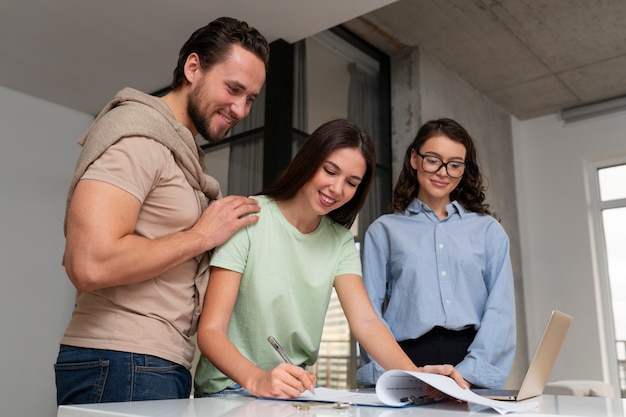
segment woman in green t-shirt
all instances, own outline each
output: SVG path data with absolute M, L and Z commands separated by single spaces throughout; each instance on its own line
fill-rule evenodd
M 377 362 L 386 369 L 401 369 L 439 373 L 453 377 L 461 386 L 466 386 L 459 373 L 450 365 L 430 365 L 419 369 L 406 355 L 373 310 L 362 283 L 360 258 L 349 229 L 363 205 L 373 179 L 375 166 L 374 144 L 368 134 L 353 123 L 343 118 L 324 123 L 306 140 L 280 178 L 257 196 L 261 209 L 258 222 L 241 230 L 214 252 L 211 262 L 212 268 L 198 333 L 198 342 L 203 355 L 198 365 L 195 380 L 195 396 L 225 395 L 234 392 L 243 395 L 284 398 L 297 397 L 305 390 L 313 390 L 314 377 L 304 369 L 306 365 L 312 365 L 317 359 L 325 315 L 333 285 L 354 336 Z M 267 341 L 268 336 L 273 336 L 280 342 L 292 364 L 284 362 Z

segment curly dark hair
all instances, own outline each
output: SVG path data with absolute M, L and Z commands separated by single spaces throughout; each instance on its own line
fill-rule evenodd
M 481 214 L 493 215 L 489 210 L 489 205 L 484 202 L 486 188 L 483 184 L 483 180 L 480 171 L 476 151 L 473 140 L 466 130 L 456 121 L 448 118 L 428 121 L 420 128 L 415 138 L 406 151 L 402 170 L 394 188 L 392 200 L 389 210 L 393 213 L 404 212 L 408 206 L 417 196 L 419 192 L 419 184 L 417 180 L 417 172 L 411 165 L 411 154 L 413 150 L 418 153 L 425 142 L 432 137 L 442 135 L 454 141 L 462 144 L 466 148 L 465 170 L 460 182 L 450 195 L 452 201 L 456 200 L 467 210 Z
M 336 222 L 348 228 L 352 225 L 358 213 L 364 204 L 375 174 L 376 158 L 374 144 L 369 134 L 354 123 L 346 119 L 335 119 L 321 125 L 303 142 L 293 159 L 278 179 L 271 185 L 259 193 L 280 201 L 286 200 L 294 196 L 315 174 L 330 154 L 338 149 L 353 148 L 359 149 L 366 162 L 366 171 L 352 199 L 341 207 L 330 212 L 328 216 Z
M 173 73 L 173 79 L 171 85 L 173 91 L 188 83 L 184 74 L 184 66 L 190 54 L 195 52 L 199 56 L 202 68 L 206 70 L 216 64 L 224 61 L 231 51 L 233 44 L 239 45 L 255 55 L 264 62 L 266 71 L 268 67 L 270 50 L 268 42 L 260 32 L 243 21 L 228 17 L 221 17 L 198 29 L 193 33 L 180 50 L 177 65 Z

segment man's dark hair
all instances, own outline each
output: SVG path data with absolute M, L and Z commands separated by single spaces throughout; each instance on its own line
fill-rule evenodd
M 269 63 L 269 46 L 263 35 L 256 29 L 249 26 L 246 22 L 227 17 L 221 17 L 196 30 L 182 47 L 180 51 L 177 66 L 173 73 L 172 90 L 176 90 L 187 83 L 184 73 L 184 66 L 189 55 L 195 52 L 199 56 L 202 68 L 206 70 L 218 63 L 224 61 L 230 52 L 233 44 L 239 45 L 255 55 L 264 62 L 266 71 Z

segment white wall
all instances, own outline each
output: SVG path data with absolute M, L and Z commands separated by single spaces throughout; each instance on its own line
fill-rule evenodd
M 0 87 L 0 215 L 1 245 L 0 258 L 2 287 L 0 291 L 0 371 L 0 415 L 8 417 L 19 416 L 51 417 L 56 415 L 56 395 L 53 367 L 58 349 L 58 345 L 73 306 L 74 291 L 61 266 L 61 259 L 64 245 L 63 222 L 66 192 L 79 151 L 78 139 L 93 120 L 92 116 L 81 113 Z
M 541 335 L 541 331 L 551 310 L 557 308 L 573 315 L 574 321 L 551 379 L 597 379 L 617 384 L 609 378 L 611 371 L 606 366 L 617 367 L 601 345 L 608 338 L 602 335 L 602 320 L 598 298 L 597 284 L 593 266 L 590 229 L 585 186 L 585 161 L 602 159 L 617 154 L 623 154 L 626 149 L 626 111 L 566 125 L 555 115 L 520 122 L 513 119 L 513 134 L 517 196 L 521 235 L 522 261 L 529 343 L 534 349 Z

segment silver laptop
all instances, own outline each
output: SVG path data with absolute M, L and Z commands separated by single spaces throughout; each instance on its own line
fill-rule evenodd
M 474 389 L 473 391 L 482 396 L 499 400 L 503 400 L 518 401 L 537 396 L 542 394 L 547 383 L 561 348 L 572 322 L 573 317 L 559 311 L 554 310 L 551 315 L 527 372 L 519 390 Z

